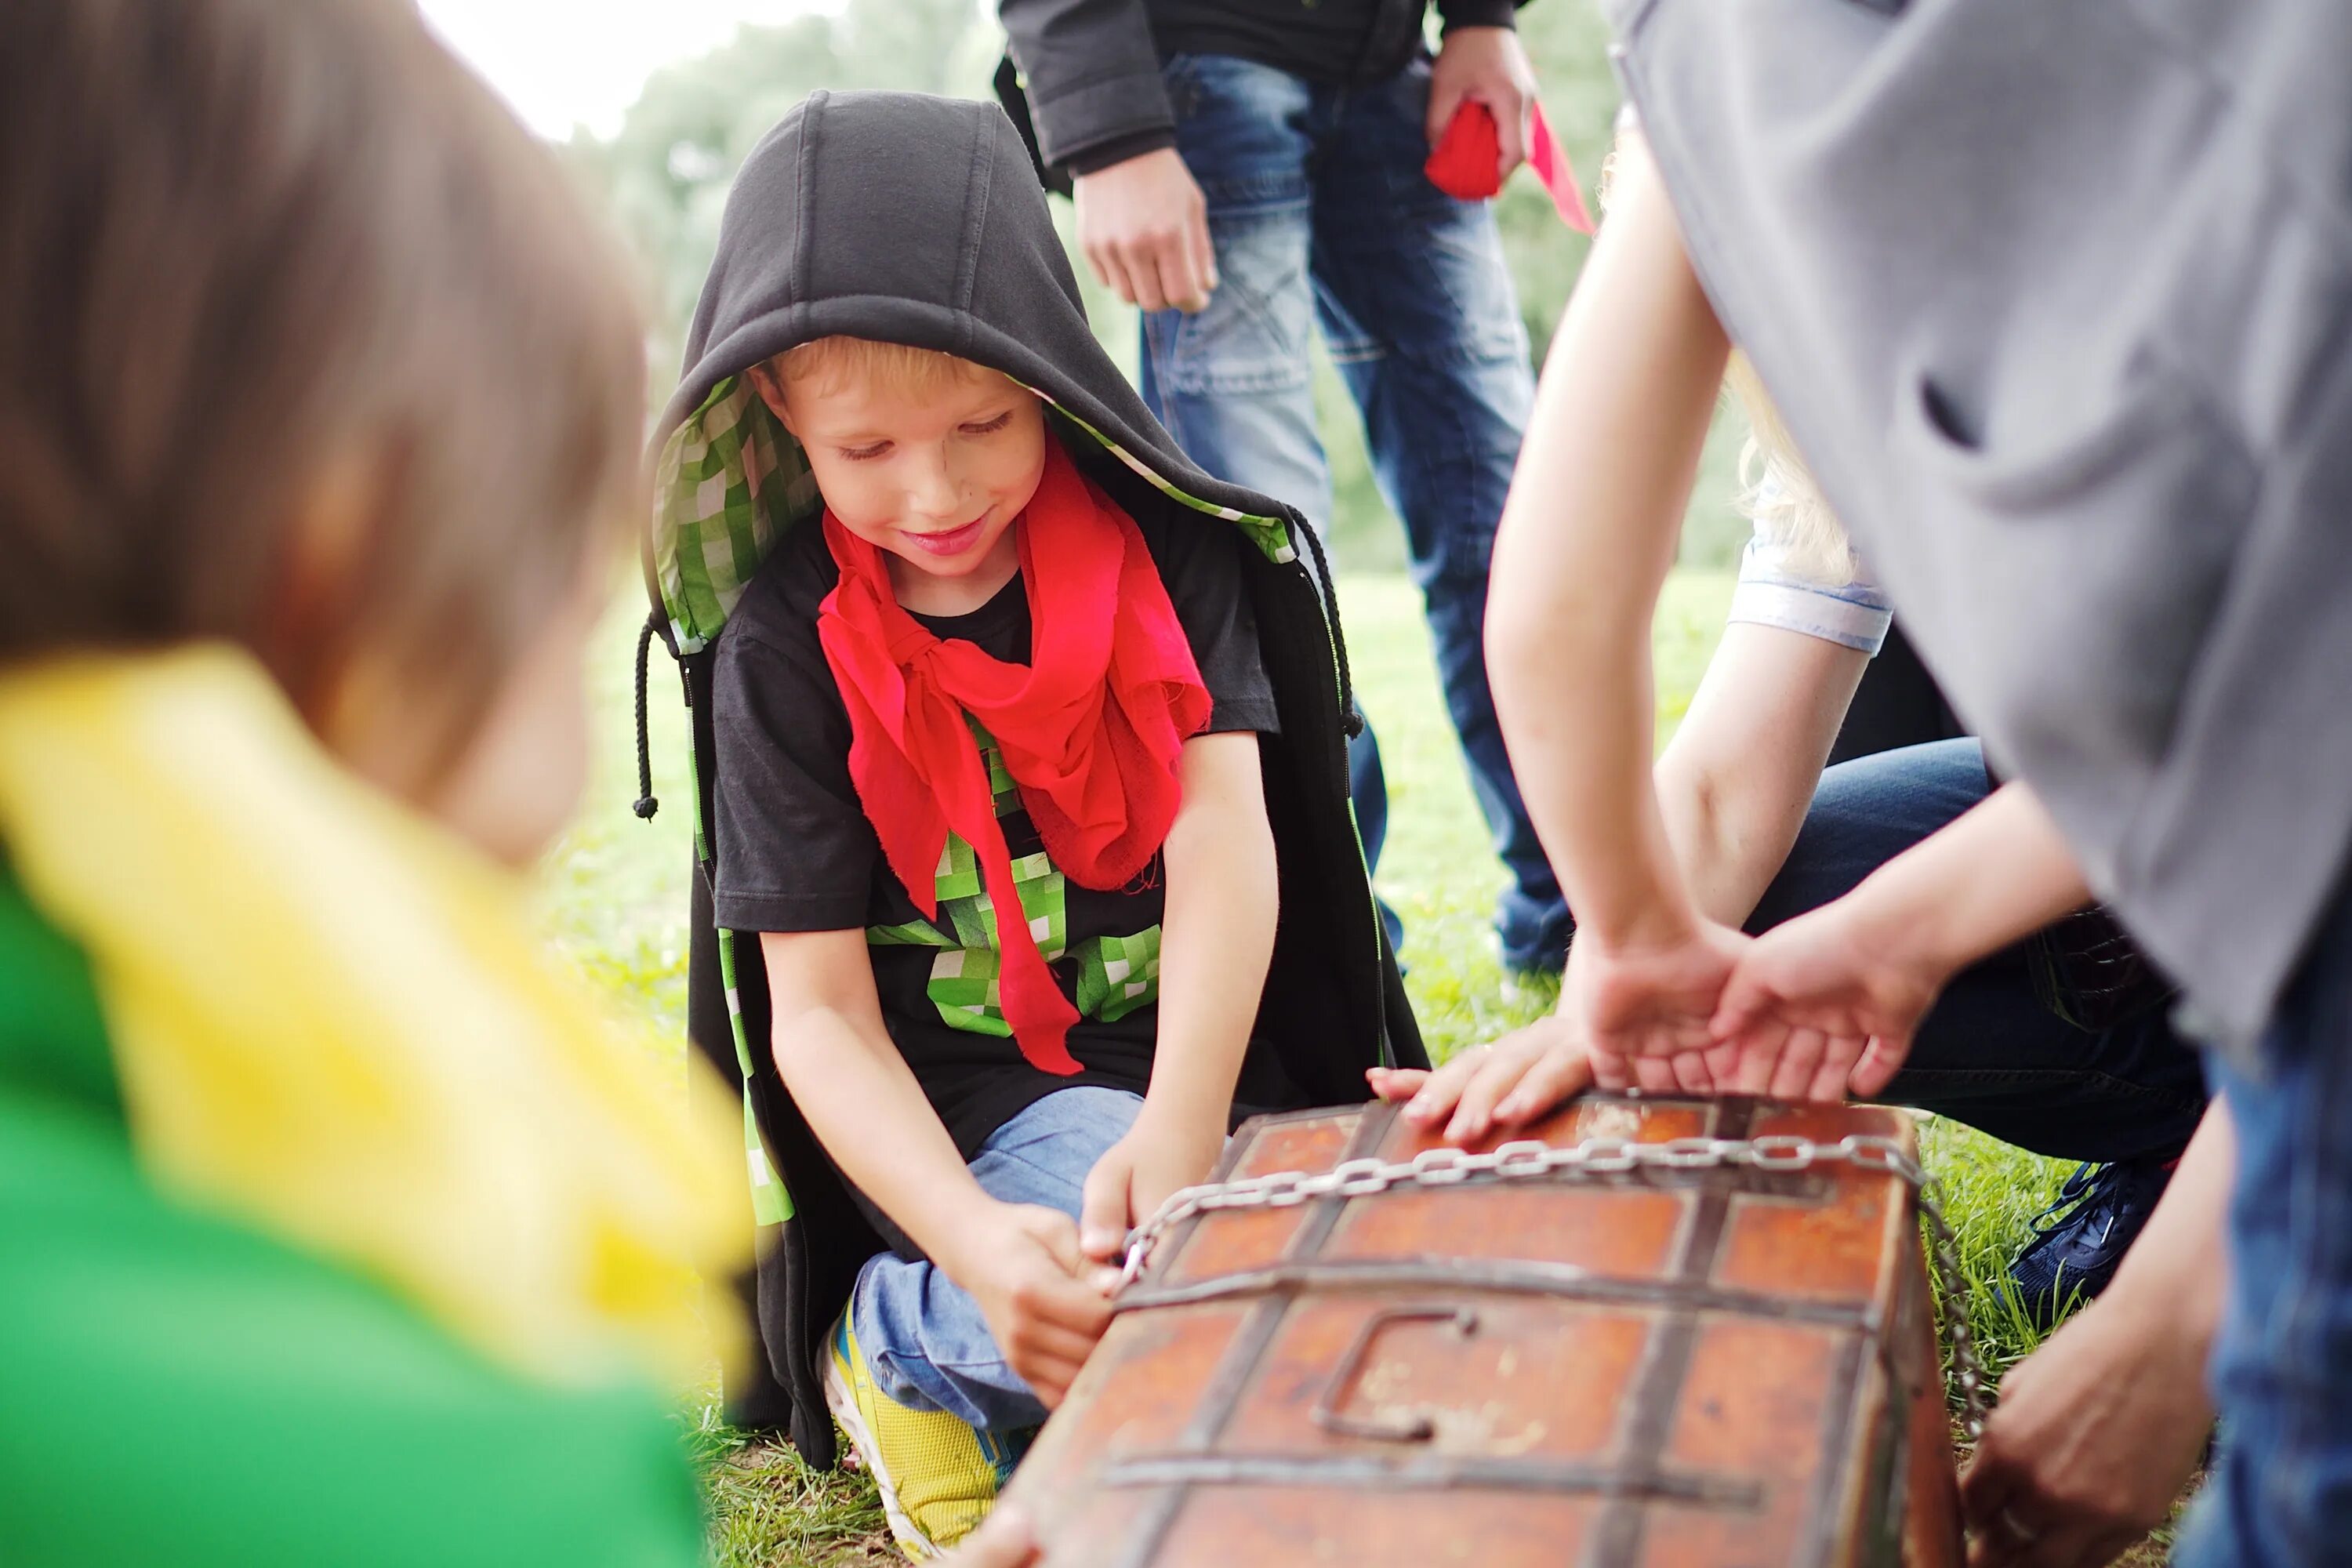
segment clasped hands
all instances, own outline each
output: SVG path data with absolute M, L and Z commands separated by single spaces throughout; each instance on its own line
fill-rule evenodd
M 1533 1121 L 1587 1087 L 1695 1094 L 1741 1093 L 1831 1102 L 1881 1094 L 1902 1064 L 1922 1019 L 1951 975 L 1941 963 L 1840 902 L 1809 912 L 1755 938 L 1691 915 L 1614 941 L 1581 931 L 1571 949 L 1556 1013 L 1431 1072 L 1374 1069 L 1370 1085 L 1383 1100 L 1405 1101 L 1407 1117 L 1461 1143 Z

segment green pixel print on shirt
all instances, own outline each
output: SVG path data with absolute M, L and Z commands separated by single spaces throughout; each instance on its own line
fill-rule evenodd
M 926 946 L 936 950 L 926 992 L 949 1026 L 999 1037 L 1011 1037 L 1012 1030 L 1002 1011 L 999 982 L 1002 964 L 995 909 L 982 884 L 976 854 L 961 837 L 949 833 L 934 879 L 941 922 L 921 921 L 867 928 L 869 946 Z M 1076 1008 L 1081 1016 L 1113 1022 L 1157 1000 L 1160 927 L 1156 924 L 1130 937 L 1096 937 L 1079 944 L 1074 954 L 1079 966 Z M 1065 956 L 1068 947 L 1066 881 L 1044 853 L 1036 853 L 1013 861 L 1016 891 L 1039 951 L 1050 964 Z M 1000 818 L 1019 807 L 1019 794 L 990 736 L 975 722 Z
M 1080 965 L 1076 1005 L 1080 1015 L 1112 1023 L 1157 1000 L 1159 987 L 1161 928 L 1156 924 L 1130 937 L 1098 937 L 1081 943 L 1076 952 Z

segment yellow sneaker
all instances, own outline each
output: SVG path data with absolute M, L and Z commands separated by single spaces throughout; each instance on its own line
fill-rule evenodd
M 917 1410 L 896 1402 L 875 1382 L 845 1310 L 831 1334 L 824 1384 L 828 1406 L 877 1484 L 893 1536 L 910 1559 L 923 1562 L 961 1542 L 984 1520 L 1018 1456 L 1016 1445 L 981 1430 L 944 1412 Z

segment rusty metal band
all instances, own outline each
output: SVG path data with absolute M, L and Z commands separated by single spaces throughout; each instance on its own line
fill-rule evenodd
M 1628 1416 L 1620 1447 L 1628 1489 L 1611 1496 L 1593 1531 L 1585 1568 L 1628 1568 L 1639 1561 L 1645 1521 L 1644 1491 L 1664 1474 L 1664 1461 L 1695 1349 L 1698 1315 L 1679 1305 L 1667 1310 L 1650 1332 L 1644 1355 L 1626 1400 Z M 1688 1290 L 1708 1287 L 1727 1222 L 1731 1193 L 1727 1184 L 1713 1184 L 1696 1191 L 1667 1279 Z M 1711 1136 L 1735 1138 L 1746 1135 L 1752 1119 L 1752 1103 L 1743 1100 L 1719 1104 L 1709 1120 Z
M 1894 1310 L 1880 1331 L 1846 1339 L 1837 1348 L 1822 1415 L 1820 1440 L 1821 1463 L 1811 1480 L 1808 1518 L 1795 1563 L 1830 1563 L 1844 1512 L 1839 1501 L 1848 1481 L 1845 1464 L 1854 1422 L 1860 1414 L 1864 1374 L 1874 1363 L 1885 1381 L 1885 1397 L 1880 1401 L 1877 1422 L 1896 1485 L 1906 1484 L 1911 1400 L 1922 1394 L 1900 1363 L 1916 1334 L 1924 1331 L 1933 1344 L 1933 1312 L 1925 1272 L 1906 1269 Z M 1906 1204 L 1903 1235 L 1916 1235 L 1918 1221 Z
M 1856 1334 L 1843 1339 L 1836 1347 L 1822 1420 L 1819 1463 L 1812 1477 L 1808 1520 L 1793 1561 L 1798 1563 L 1827 1563 L 1840 1523 L 1839 1498 L 1848 1482 L 1847 1450 L 1862 1389 L 1862 1375 L 1872 1344 L 1869 1338 Z M 1889 1413 L 1899 1412 L 1902 1404 L 1891 1395 L 1883 1403 Z
M 1294 1298 L 1280 1293 L 1262 1298 L 1245 1319 L 1213 1373 L 1198 1410 L 1178 1436 L 1177 1443 L 1184 1457 L 1206 1458 L 1244 1395 Z M 1177 1478 L 1140 1517 L 1114 1568 L 1150 1568 L 1186 1502 L 1192 1480 Z M 1302 1219 L 1286 1250 L 1288 1260 L 1312 1260 L 1337 1225 L 1348 1200 L 1338 1196 L 1318 1200 Z M 1382 1146 L 1398 1113 L 1395 1105 L 1381 1101 L 1365 1109 L 1341 1158 L 1362 1158 Z M 1181 1257 L 1200 1220 L 1196 1216 L 1171 1237 L 1173 1244 L 1153 1259 L 1155 1274 L 1161 1273 Z M 1246 1149 L 1230 1151 L 1216 1173 L 1221 1180 L 1247 1154 Z
M 1181 1285 L 1128 1290 L 1113 1306 L 1114 1314 L 1267 1295 L 1296 1295 L 1310 1290 L 1459 1289 L 1553 1298 L 1573 1302 L 1641 1309 L 1664 1308 L 1816 1325 L 1832 1329 L 1877 1331 L 1881 1318 L 1875 1303 L 1844 1303 L 1780 1296 L 1678 1279 L 1632 1279 L 1598 1276 L 1575 1267 L 1527 1261 L 1347 1259 L 1323 1258 L 1307 1262 L 1283 1263 Z
M 1606 1465 L 1475 1458 L 1422 1458 L 1402 1463 L 1381 1458 L 1305 1458 L 1279 1453 L 1198 1455 L 1168 1453 L 1138 1456 L 1111 1463 L 1100 1474 L 1101 1485 L 1115 1488 L 1206 1485 L 1230 1487 L 1286 1487 L 1366 1490 L 1430 1490 L 1476 1489 L 1588 1495 L 1751 1511 L 1761 1504 L 1762 1493 L 1759 1484 L 1706 1475 L 1662 1470 L 1640 1478 Z

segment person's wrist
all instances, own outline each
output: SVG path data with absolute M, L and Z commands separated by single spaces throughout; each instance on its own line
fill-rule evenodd
M 1229 1089 L 1222 1095 L 1191 1086 L 1154 1085 L 1146 1096 L 1131 1135 L 1180 1147 L 1212 1146 L 1223 1142 L 1232 1096 Z
M 1680 900 L 1653 900 L 1613 919 L 1607 916 L 1580 921 L 1572 946 L 1586 946 L 1594 958 L 1604 959 L 1677 949 L 1699 939 L 1701 922 L 1695 910 Z
M 968 1289 L 991 1261 L 1007 1255 L 1006 1238 L 1015 1226 L 1013 1206 L 979 1190 L 976 1185 L 971 1196 L 944 1207 L 929 1228 L 935 1233 L 930 1238 L 915 1237 L 930 1258 L 954 1282 Z
M 1954 948 L 1941 910 L 1931 905 L 1920 905 L 1867 879 L 1853 892 L 1819 911 L 1819 918 L 1833 922 L 1838 929 L 1832 933 L 1837 943 L 1856 955 L 1864 966 L 1900 973 L 1912 984 L 1938 993 L 1966 961 Z
M 2221 1322 L 2225 1273 L 2214 1259 L 2200 1254 L 2176 1256 L 2158 1247 L 2136 1247 L 2126 1254 L 2116 1276 L 2094 1306 L 2105 1311 L 2109 1322 L 2133 1344 L 2146 1347 L 2148 1359 L 2189 1369 L 2190 1375 L 2200 1377 Z

